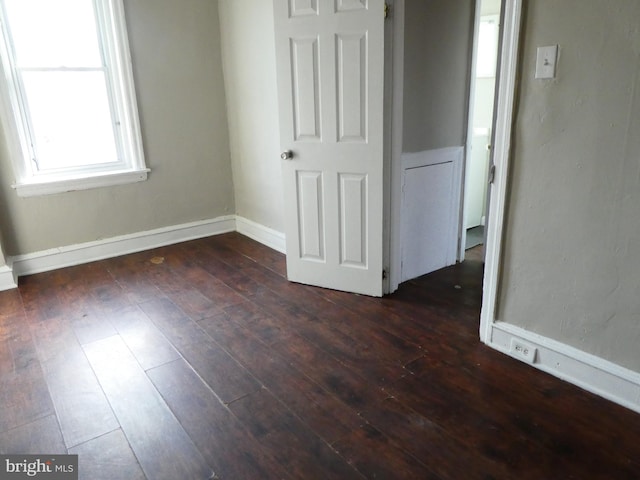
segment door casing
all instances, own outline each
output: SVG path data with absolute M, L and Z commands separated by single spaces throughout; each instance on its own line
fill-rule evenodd
M 485 267 L 483 282 L 483 295 L 480 328 L 480 339 L 486 342 L 490 337 L 491 327 L 495 318 L 502 246 L 502 234 L 504 222 L 509 161 L 518 58 L 518 48 L 522 14 L 522 0 L 503 0 L 501 11 L 501 35 L 499 63 L 497 75 L 498 84 L 494 114 L 492 164 L 495 168 L 494 182 L 489 186 L 490 203 L 486 228 Z M 388 244 L 388 282 L 385 286 L 385 293 L 393 293 L 401 282 L 401 226 L 402 174 L 401 157 L 402 153 L 404 62 L 404 34 L 405 0 L 393 0 L 389 2 L 392 13 L 390 35 L 385 42 L 392 44 L 387 49 L 385 64 L 391 71 L 386 75 L 391 81 L 385 83 L 385 95 L 391 99 L 388 111 L 391 117 L 390 132 L 385 132 L 385 137 L 390 143 L 385 160 L 388 164 L 386 168 L 389 173 L 385 181 L 388 186 L 390 205 L 387 211 L 390 217 L 385 220 L 389 229 L 384 242 Z M 463 231 L 463 215 L 460 215 L 460 227 Z

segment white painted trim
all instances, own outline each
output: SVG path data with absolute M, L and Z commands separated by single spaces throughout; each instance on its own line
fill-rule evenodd
M 285 234 L 272 229 L 252 221 L 240 216 L 236 216 L 236 228 L 238 232 L 275 250 L 281 253 L 286 253 L 286 241 Z
M 388 273 L 391 269 L 392 245 L 392 225 L 394 218 L 391 212 L 393 207 L 391 187 L 393 179 L 392 172 L 394 140 L 393 135 L 394 131 L 393 126 L 394 119 L 392 114 L 394 106 L 393 98 L 394 86 L 394 47 L 395 43 L 394 32 L 394 20 L 396 13 L 396 0 L 387 0 L 390 17 L 385 20 L 384 45 L 385 50 L 384 73 L 384 148 L 383 175 L 383 270 Z M 383 294 L 391 293 L 391 280 L 390 275 L 383 275 Z
M 139 182 L 147 180 L 148 173 L 151 169 L 146 169 L 121 172 L 104 172 L 96 175 L 88 176 L 80 176 L 55 180 L 51 180 L 51 177 L 47 177 L 47 181 L 41 182 L 35 182 L 19 183 L 11 186 L 17 191 L 19 197 L 27 197 L 44 195 L 102 187 L 120 185 Z
M 462 146 L 458 148 L 458 153 L 454 161 L 453 181 L 452 190 L 452 197 L 454 200 L 452 210 L 457 216 L 451 224 L 451 233 L 452 243 L 449 248 L 448 255 L 451 266 L 458 261 L 462 261 L 459 256 L 460 242 L 463 235 L 466 237 L 466 231 L 463 224 L 464 220 L 463 213 L 464 181 L 465 153 L 466 147 Z
M 80 244 L 73 245 L 12 257 L 14 274 L 18 276 L 33 274 L 118 256 L 214 235 L 235 231 L 236 227 L 235 216 L 231 215 L 208 220 L 189 223 L 121 236 Z
M 6 80 L 0 83 L 0 118 L 5 129 L 6 139 L 14 169 L 15 183 L 13 187 L 21 197 L 41 195 L 137 182 L 146 180 L 148 170 L 145 163 L 143 146 L 127 32 L 123 0 L 95 0 L 96 23 L 103 60 L 107 68 L 107 78 L 109 85 L 109 100 L 119 124 L 116 145 L 118 161 L 106 164 L 65 168 L 64 172 L 38 171 L 32 159 L 32 153 L 28 112 L 24 112 L 20 83 L 12 67 L 13 59 L 8 30 L 3 28 L 0 34 L 0 73 Z M 0 18 L 5 15 L 0 10 Z
M 640 413 L 640 374 L 598 357 L 554 340 L 503 322 L 497 322 L 492 324 L 486 343 L 491 347 L 519 360 L 524 361 L 510 352 L 511 339 L 523 341 L 538 349 L 533 364 L 535 368 L 576 385 L 592 393 L 605 398 L 634 411 Z
M 488 216 L 485 251 L 485 266 L 483 284 L 483 293 L 480 323 L 480 339 L 485 343 L 489 341 L 492 327 L 495 319 L 499 280 L 501 275 L 500 266 L 502 251 L 502 234 L 504 225 L 508 175 L 516 86 L 516 76 L 519 57 L 518 53 L 522 14 L 522 0 L 505 0 L 503 4 L 503 36 L 498 76 L 498 92 L 495 116 L 495 134 L 493 160 L 495 167 L 494 183 L 489 188 L 490 203 Z
M 502 252 L 502 233 L 505 220 L 506 197 L 516 88 L 519 41 L 522 17 L 522 0 L 504 0 L 503 35 L 499 76 L 499 87 L 496 110 L 494 151 L 495 179 L 491 188 L 488 221 L 482 308 L 480 326 L 480 338 L 487 345 L 524 362 L 523 358 L 509 351 L 513 339 L 527 343 L 537 349 L 532 365 L 536 368 L 639 413 L 640 409 L 640 374 L 578 349 L 505 322 L 497 322 L 496 311 Z
M 393 31 L 393 44 L 392 53 L 393 71 L 392 75 L 391 148 L 390 189 L 391 203 L 390 213 L 389 278 L 389 291 L 384 293 L 393 293 L 398 287 L 401 281 L 402 271 L 402 225 L 401 218 L 403 169 L 402 162 L 404 79 L 404 49 L 405 19 L 405 0 L 395 0 L 392 13 Z
M 118 78 L 122 88 L 115 89 L 116 97 L 122 96 L 117 104 L 122 108 L 120 121 L 124 123 L 126 140 L 123 146 L 126 153 L 132 160 L 132 166 L 134 170 L 143 170 L 146 166 L 136 88 L 134 79 L 133 68 L 124 4 L 124 0 L 110 0 L 105 8 L 109 8 L 111 12 L 110 17 L 113 21 L 109 34 L 112 38 L 111 40 L 116 47 L 108 52 L 112 55 L 111 64 L 114 69 L 114 76 Z
M 7 265 L 0 266 L 0 291 L 3 291 L 12 289 L 17 288 L 17 277 L 13 268 L 9 260 Z
M 285 234 L 239 216 L 231 215 L 212 219 L 167 227 L 80 244 L 66 246 L 7 258 L 7 265 L 0 267 L 0 291 L 17 287 L 17 277 L 34 274 L 119 256 L 215 235 L 236 231 L 257 241 L 281 253 L 285 252 L 286 241 Z
M 472 47 L 470 58 L 471 65 L 470 72 L 468 99 L 466 140 L 462 179 L 462 210 L 459 227 L 460 237 L 458 256 L 460 262 L 464 261 L 466 249 L 466 241 L 467 231 L 465 223 L 468 213 L 469 208 L 467 198 L 467 170 L 466 166 L 470 163 L 471 149 L 474 131 L 474 111 L 476 91 L 476 78 L 479 36 L 479 30 L 482 0 L 476 0 L 475 5 Z

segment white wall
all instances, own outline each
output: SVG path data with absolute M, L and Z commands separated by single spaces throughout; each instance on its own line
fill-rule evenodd
M 486 15 L 499 14 L 501 7 L 501 0 L 482 0 L 480 15 Z
M 280 232 L 284 232 L 283 202 L 280 163 L 277 90 L 276 83 L 274 26 L 272 1 L 262 0 L 220 0 L 219 4 L 222 38 L 222 47 L 230 137 L 231 153 L 236 203 L 236 211 L 238 215 Z
M 473 111 L 473 123 L 474 127 L 491 128 L 493 121 L 493 107 L 495 92 L 495 78 L 476 78 L 475 91 L 475 99 Z
M 640 3 L 635 0 L 537 0 L 526 3 L 520 89 L 516 119 L 512 170 L 498 316 L 500 320 L 571 346 L 640 373 L 640 134 Z M 560 44 L 558 72 L 556 80 L 534 80 L 536 46 Z
M 148 182 L 39 197 L 19 198 L 10 186 L 14 177 L 4 139 L 0 137 L 0 229 L 3 235 L 5 254 L 17 255 L 216 217 L 235 212 L 230 162 L 225 99 L 222 72 L 217 2 L 209 0 L 128 0 L 125 5 L 147 165 L 152 169 Z

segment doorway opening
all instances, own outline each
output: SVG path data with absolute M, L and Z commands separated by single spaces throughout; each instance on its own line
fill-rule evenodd
M 481 0 L 465 2 L 402 0 L 391 0 L 393 22 L 391 59 L 388 63 L 391 95 L 390 173 L 389 254 L 390 277 L 385 293 L 395 292 L 400 283 L 467 259 L 495 262 L 500 242 L 492 218 L 502 219 L 504 184 L 500 169 L 495 170 L 490 164 L 502 163 L 508 146 L 514 66 L 510 55 L 499 60 L 498 49 L 515 49 L 512 31 L 518 32 L 519 1 Z M 509 14 L 505 31 L 509 37 L 501 48 L 502 29 L 500 24 L 505 15 L 502 10 Z M 495 173 L 500 188 L 488 186 L 491 171 Z M 488 285 L 495 286 L 497 272 L 491 267 Z M 467 251 L 467 232 L 470 240 L 469 246 L 476 249 Z M 489 202 L 490 191 L 498 196 Z
M 484 245 L 486 241 L 486 224 L 489 198 L 488 183 L 493 128 L 496 80 L 498 63 L 498 49 L 500 34 L 500 22 L 501 0 L 478 0 L 476 7 L 474 42 L 472 57 L 471 80 L 469 92 L 469 110 L 467 144 L 465 166 L 463 219 L 460 258 L 461 261 L 468 255 L 474 259 L 484 258 Z

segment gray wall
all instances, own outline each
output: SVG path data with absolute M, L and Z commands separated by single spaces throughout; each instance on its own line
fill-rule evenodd
M 636 0 L 529 0 L 526 5 L 521 86 L 518 101 L 504 263 L 499 314 L 500 319 L 640 372 L 640 64 L 640 3 Z M 560 61 L 556 81 L 534 80 L 535 47 L 560 44 Z
M 475 0 L 406 0 L 405 11 L 404 91 L 403 120 L 403 152 L 415 152 L 446 147 L 464 145 L 467 121 L 468 88 L 472 40 L 473 18 Z
M 219 0 L 224 73 L 229 122 L 231 153 L 236 203 L 236 211 L 238 215 L 280 232 L 284 231 L 283 192 L 282 187 L 279 142 L 279 122 L 276 80 L 275 39 L 272 1 L 263 0 Z
M 3 233 L 5 253 L 15 255 L 142 231 L 235 213 L 221 57 L 217 1 L 209 0 L 125 0 L 125 4 L 147 164 L 152 170 L 148 182 L 31 198 L 19 198 L 10 186 L 14 177 L 3 139 L 0 140 L 0 229 Z

